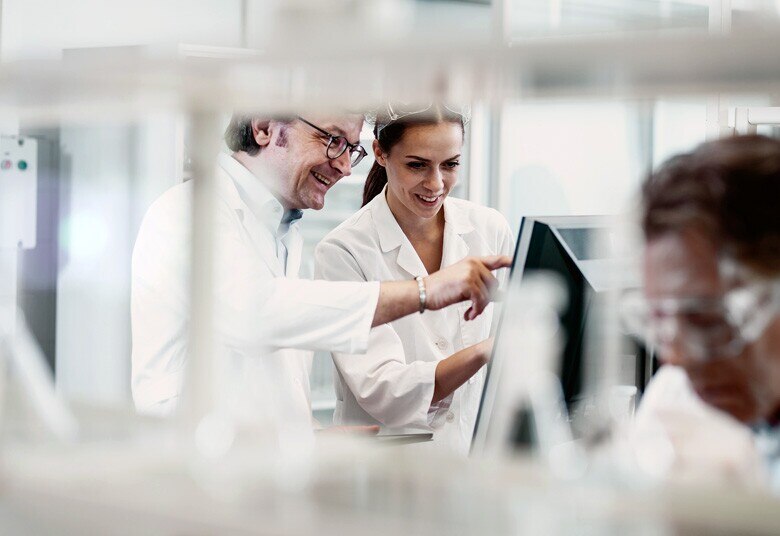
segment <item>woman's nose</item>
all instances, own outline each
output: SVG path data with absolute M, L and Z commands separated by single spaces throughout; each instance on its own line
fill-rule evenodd
M 431 191 L 436 193 L 442 191 L 444 184 L 443 177 L 441 171 L 436 167 L 429 175 L 423 185 Z

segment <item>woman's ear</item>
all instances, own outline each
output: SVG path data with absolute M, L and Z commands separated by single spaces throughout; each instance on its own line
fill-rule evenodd
M 383 152 L 379 144 L 378 140 L 374 139 L 372 144 L 372 148 L 376 162 L 383 167 L 386 167 L 386 156 Z
M 251 123 L 253 140 L 261 147 L 266 147 L 270 143 L 271 137 L 270 121 L 261 119 L 252 119 Z

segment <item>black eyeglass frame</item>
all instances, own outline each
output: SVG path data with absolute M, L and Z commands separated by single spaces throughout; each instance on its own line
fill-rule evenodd
M 351 143 L 343 136 L 334 135 L 301 117 L 297 115 L 297 119 L 318 131 L 329 138 L 326 148 L 326 155 L 329 159 L 333 160 L 338 158 L 342 155 L 349 149 L 350 153 L 350 163 L 352 167 L 357 166 L 367 154 L 366 149 L 359 143 Z M 341 142 L 337 140 L 344 140 L 344 147 L 336 155 L 331 155 L 331 148 L 335 140 L 337 143 L 334 147 L 338 147 Z M 353 156 L 357 153 L 357 157 Z

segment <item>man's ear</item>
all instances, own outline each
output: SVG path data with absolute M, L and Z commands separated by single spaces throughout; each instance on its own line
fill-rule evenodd
M 378 140 L 374 139 L 372 144 L 372 148 L 376 162 L 381 166 L 386 167 L 386 158 L 379 144 Z
M 270 127 L 272 123 L 268 120 L 260 119 L 252 119 L 251 123 L 253 140 L 261 147 L 266 147 L 270 143 L 271 137 Z

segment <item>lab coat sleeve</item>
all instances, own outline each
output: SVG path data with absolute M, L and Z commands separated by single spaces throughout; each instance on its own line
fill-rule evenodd
M 244 355 L 255 356 L 285 348 L 361 353 L 366 350 L 379 293 L 379 283 L 334 282 L 276 278 L 266 262 L 247 243 L 235 211 L 225 204 L 217 203 L 212 224 L 215 252 L 212 282 L 212 320 L 215 336 L 220 345 Z M 168 413 L 180 391 L 189 343 L 192 246 L 190 221 L 191 207 L 186 186 L 165 194 L 152 205 L 144 218 L 133 252 L 131 307 L 132 331 L 132 393 L 137 408 L 156 413 Z
M 268 325 L 274 328 L 269 340 L 275 348 L 292 348 L 327 351 L 343 351 L 362 354 L 368 348 L 370 332 L 378 301 L 380 286 L 378 282 L 353 283 L 300 280 L 278 278 L 273 281 L 268 297 L 267 306 L 264 311 Z
M 417 361 L 406 363 L 403 345 L 395 329 L 389 323 L 372 329 L 370 334 L 367 353 L 363 355 L 341 352 L 333 352 L 333 360 L 347 386 L 363 409 L 376 420 L 389 427 L 414 427 L 427 428 L 429 423 L 428 416 L 435 385 L 435 372 L 438 361 Z M 361 281 L 366 277 L 356 259 L 346 247 L 334 240 L 326 239 L 318 245 L 315 255 L 317 277 L 328 279 L 347 279 Z
M 416 361 L 409 363 L 404 362 L 404 350 L 397 332 L 388 324 L 372 328 L 369 343 L 369 349 L 365 355 L 359 355 L 335 352 L 332 355 L 339 372 L 360 406 L 377 421 L 388 427 L 408 427 L 427 428 L 429 424 L 429 412 L 435 384 L 435 372 L 438 362 L 434 361 Z
M 170 192 L 154 203 L 144 218 L 133 250 L 131 275 L 132 393 L 136 408 L 141 412 L 159 415 L 169 415 L 175 408 L 187 353 L 186 319 L 189 309 L 189 266 L 187 252 L 188 229 L 186 225 L 187 207 L 175 202 Z
M 379 296 L 379 282 L 346 282 L 294 279 L 283 277 L 268 277 L 266 269 L 235 235 L 225 232 L 216 236 L 227 237 L 219 243 L 215 281 L 215 323 L 223 343 L 230 348 L 250 351 L 263 347 L 273 350 L 286 348 L 361 353 L 367 349 L 369 335 Z

